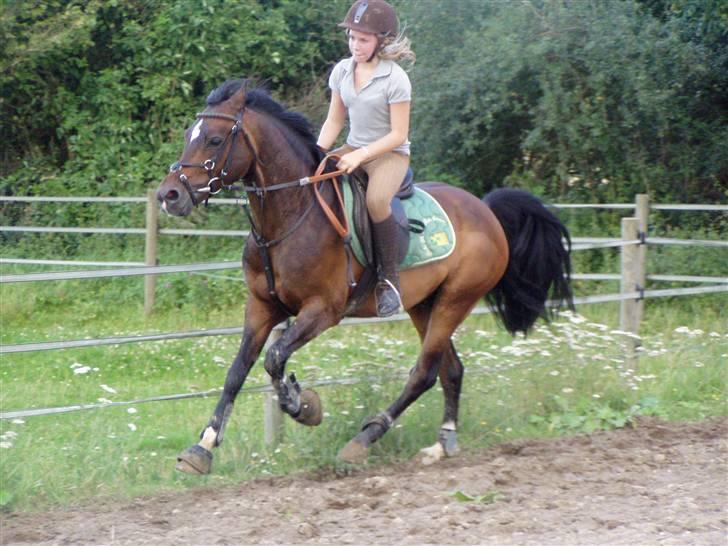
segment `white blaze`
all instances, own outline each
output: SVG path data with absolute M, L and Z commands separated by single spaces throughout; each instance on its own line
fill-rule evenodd
M 190 141 L 191 143 L 195 141 L 199 136 L 201 131 L 201 128 L 203 121 L 201 118 L 194 126 L 191 134 Z

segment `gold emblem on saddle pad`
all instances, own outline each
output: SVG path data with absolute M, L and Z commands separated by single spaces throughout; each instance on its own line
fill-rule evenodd
M 435 232 L 430 237 L 432 244 L 439 246 L 444 246 L 449 244 L 449 240 L 446 232 L 442 231 Z

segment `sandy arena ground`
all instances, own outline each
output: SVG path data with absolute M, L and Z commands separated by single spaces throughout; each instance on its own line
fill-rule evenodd
M 126 503 L 104 503 L 40 514 L 1 514 L 1 544 L 209 545 L 218 544 L 399 544 L 576 545 L 728 545 L 728 418 L 716 418 L 697 423 L 668 423 L 655 419 L 641 419 L 635 428 L 550 440 L 529 440 L 501 445 L 485 451 L 468 451 L 427 468 L 414 461 L 386 467 L 364 469 L 346 477 L 312 474 L 258 480 L 233 487 L 170 493 Z M 451 494 L 457 490 L 475 497 L 491 493 L 483 502 L 457 500 Z

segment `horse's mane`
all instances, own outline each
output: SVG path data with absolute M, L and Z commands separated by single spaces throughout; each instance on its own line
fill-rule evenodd
M 245 106 L 270 116 L 282 123 L 296 139 L 289 139 L 293 145 L 302 146 L 306 153 L 310 154 L 314 163 L 318 163 L 322 157 L 322 153 L 317 145 L 317 138 L 310 123 L 303 114 L 287 110 L 280 104 L 273 99 L 265 89 L 253 87 L 249 89 L 250 84 L 249 80 L 241 79 L 232 79 L 225 82 L 209 94 L 206 100 L 207 106 L 215 106 L 227 100 L 242 88 L 246 88 L 246 95 Z

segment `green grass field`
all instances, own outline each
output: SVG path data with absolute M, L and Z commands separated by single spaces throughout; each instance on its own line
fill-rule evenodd
M 278 445 L 267 447 L 263 441 L 263 394 L 245 391 L 239 396 L 222 448 L 216 451 L 212 476 L 193 477 L 174 472 L 176 453 L 194 443 L 216 404 L 216 396 L 110 407 L 94 410 L 0 421 L 0 505 L 4 510 L 28 511 L 110 497 L 119 499 L 166 490 L 241 482 L 258 476 L 336 467 L 335 454 L 358 430 L 363 419 L 385 408 L 397 396 L 418 352 L 417 336 L 408 322 L 344 327 L 331 330 L 295 354 L 287 365 L 303 383 L 360 377 L 356 384 L 318 387 L 326 413 L 322 426 L 307 429 L 286 418 L 284 436 Z M 696 419 L 726 413 L 726 363 L 728 359 L 728 296 L 720 295 L 647 302 L 639 366 L 631 370 L 624 360 L 627 335 L 616 331 L 618 305 L 580 306 L 578 314 L 564 314 L 550 326 L 540 324 L 529 338 L 510 338 L 489 315 L 471 316 L 456 333 L 456 343 L 466 367 L 458 441 L 466 449 L 484 447 L 513 438 L 570 434 L 623 426 L 638 413 L 673 419 Z M 0 365 L 2 411 L 136 400 L 156 396 L 219 389 L 238 346 L 238 335 L 5 355 Z M 126 279 L 116 291 L 106 290 L 95 299 L 86 295 L 96 281 L 65 282 L 40 291 L 30 284 L 2 286 L 2 343 L 11 344 L 32 341 L 91 338 L 241 325 L 242 305 L 229 296 L 221 306 L 190 302 L 175 306 L 162 297 L 156 314 L 144 319 L 139 298 L 123 299 L 142 282 Z M 409 457 L 436 439 L 443 407 L 439 385 L 414 404 L 372 451 L 371 465 Z M 247 380 L 246 388 L 268 384 L 260 362 Z

